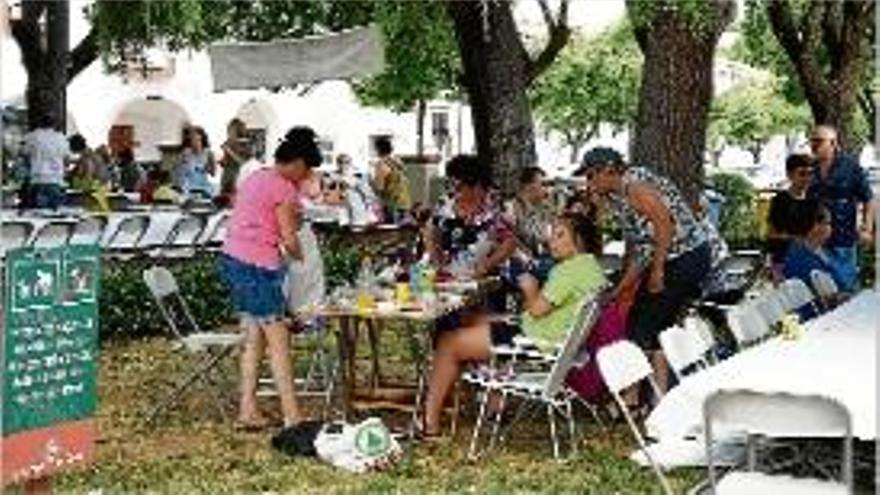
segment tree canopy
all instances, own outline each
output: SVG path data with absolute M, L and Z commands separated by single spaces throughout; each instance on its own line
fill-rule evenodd
M 556 62 L 536 81 L 530 91 L 533 108 L 544 130 L 560 134 L 571 149 L 571 161 L 575 162 L 582 147 L 591 139 L 597 136 L 602 124 L 608 124 L 617 132 L 624 130 L 633 123 L 638 105 L 638 88 L 641 77 L 642 58 L 628 23 L 622 22 L 593 37 L 587 38 L 579 36 L 569 43 Z
M 710 136 L 721 139 L 723 143 L 744 148 L 751 152 L 756 165 L 759 161 L 764 145 L 773 137 L 779 135 L 788 135 L 793 132 L 806 130 L 810 122 L 808 110 L 804 104 L 794 105 L 782 96 L 781 83 L 773 79 L 760 83 L 747 82 L 734 87 L 716 98 L 710 111 Z

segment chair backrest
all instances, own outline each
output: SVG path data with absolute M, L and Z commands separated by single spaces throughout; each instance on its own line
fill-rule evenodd
M 840 437 L 844 443 L 844 453 L 841 473 L 843 481 L 852 490 L 852 430 L 851 417 L 847 408 L 837 401 L 826 397 L 811 395 L 795 395 L 788 393 L 764 393 L 747 390 L 721 390 L 709 396 L 703 404 L 704 428 L 710 473 L 714 483 L 711 449 L 713 444 L 712 440 L 715 432 L 723 432 L 721 436 L 731 433 L 742 433 L 781 438 Z
M 582 303 L 567 333 L 566 339 L 558 355 L 551 368 L 544 386 L 544 396 L 550 398 L 555 397 L 561 389 L 565 379 L 576 357 L 583 346 L 591 330 L 598 320 L 601 309 L 600 298 L 595 294 L 590 294 Z
M 195 320 L 185 300 L 182 296 L 176 280 L 172 273 L 167 268 L 160 266 L 153 266 L 144 270 L 142 274 L 143 279 L 167 323 L 176 337 L 182 338 L 184 334 L 202 331 Z
M 827 272 L 820 270 L 814 270 L 810 272 L 811 284 L 816 294 L 821 298 L 826 299 L 833 298 L 838 295 L 839 291 L 838 287 L 832 276 Z
M 138 215 L 122 219 L 116 229 L 107 241 L 105 247 L 112 249 L 131 249 L 137 247 L 141 239 L 149 228 L 150 218 L 144 215 Z
M 608 389 L 616 394 L 630 386 L 652 376 L 652 369 L 643 351 L 633 343 L 629 341 L 619 341 L 600 348 L 597 354 L 597 364 Z
M 191 247 L 195 245 L 197 240 L 204 229 L 204 222 L 200 217 L 192 216 L 183 216 L 176 221 L 164 243 L 164 247 Z
M 4 222 L 0 226 L 0 236 L 5 249 L 24 247 L 28 242 L 33 231 L 33 226 L 30 222 L 12 221 Z
M 769 334 L 770 328 L 764 318 L 760 315 L 752 302 L 748 301 L 737 306 L 731 310 L 726 315 L 727 323 L 737 342 L 740 347 L 747 345 L 760 340 Z
M 696 334 L 702 339 L 708 351 L 716 346 L 717 342 L 710 323 L 703 318 L 694 314 L 690 314 L 685 316 L 682 322 L 682 326 L 685 330 Z
M 665 357 L 677 376 L 681 378 L 685 369 L 694 366 L 706 367 L 705 355 L 709 348 L 698 334 L 677 326 L 673 326 L 663 331 L 659 336 L 659 341 Z
M 226 231 L 230 217 L 230 213 L 221 213 L 218 219 L 214 223 L 213 228 L 209 231 L 206 230 L 203 234 L 201 244 L 208 244 L 217 245 L 222 244 L 225 239 Z
M 91 216 L 80 219 L 74 227 L 73 232 L 69 240 L 69 244 L 99 244 L 104 232 L 106 225 L 106 219 L 96 216 Z
M 755 301 L 751 302 L 756 311 L 760 314 L 767 324 L 771 326 L 780 321 L 787 311 L 785 303 L 782 301 L 783 297 L 777 290 L 768 290 L 758 297 Z
M 791 278 L 782 282 L 778 289 L 784 297 L 787 304 L 786 310 L 792 310 L 801 308 L 814 302 L 814 296 L 810 289 L 802 280 L 795 278 Z
M 73 224 L 65 222 L 49 222 L 39 229 L 31 242 L 31 246 L 41 248 L 47 248 L 63 246 L 68 243 L 72 234 Z

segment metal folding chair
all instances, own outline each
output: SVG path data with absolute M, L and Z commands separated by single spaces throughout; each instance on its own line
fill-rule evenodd
M 746 301 L 728 312 L 726 316 L 728 325 L 737 342 L 737 345 L 740 350 L 762 341 L 770 335 L 770 327 L 765 319 L 758 311 L 754 303 L 750 301 Z
M 718 391 L 706 399 L 703 406 L 708 470 L 712 493 L 720 495 L 735 494 L 850 494 L 853 489 L 853 442 L 850 412 L 842 404 L 826 397 L 795 395 L 787 393 L 775 393 L 769 394 L 743 390 Z M 771 474 L 756 471 L 758 460 L 757 438 L 830 437 L 841 437 L 843 454 L 840 469 L 840 482 L 807 478 L 795 478 L 787 475 Z M 713 438 L 718 431 L 728 434 L 747 434 L 747 471 L 738 471 L 729 472 L 719 480 L 711 454 L 714 443 Z
M 62 246 L 68 243 L 73 231 L 74 224 L 70 222 L 52 221 L 41 227 L 36 233 L 30 243 L 31 247 L 44 248 L 49 248 Z
M 478 416 L 472 435 L 468 456 L 473 459 L 478 456 L 477 450 L 484 423 L 490 428 L 488 450 L 493 448 L 497 439 L 503 441 L 505 435 L 530 406 L 541 405 L 545 408 L 549 424 L 554 457 L 560 460 L 560 449 L 556 425 L 557 414 L 567 421 L 571 453 L 576 453 L 576 435 L 573 411 L 573 403 L 580 398 L 565 385 L 565 378 L 572 367 L 591 329 L 598 319 L 600 312 L 599 298 L 592 294 L 584 301 L 567 333 L 566 339 L 548 372 L 513 372 L 508 376 L 491 375 L 487 376 L 477 375 L 468 380 L 482 388 Z M 510 397 L 516 397 L 523 401 L 504 433 L 499 437 L 500 424 L 504 409 Z M 487 419 L 489 397 L 493 394 L 501 394 L 499 405 L 492 419 Z M 595 410 L 591 409 L 596 418 Z
M 137 250 L 140 242 L 149 228 L 150 222 L 150 218 L 145 215 L 137 215 L 129 217 L 123 219 L 106 241 L 103 247 L 108 251 L 118 254 L 129 254 Z
M 200 238 L 198 243 L 207 249 L 216 249 L 220 247 L 225 239 L 226 231 L 230 217 L 230 213 L 224 212 L 220 213 L 208 220 Z
M 623 400 L 621 392 L 631 387 L 636 386 L 647 380 L 657 397 L 663 396 L 653 376 L 653 371 L 646 357 L 640 348 L 628 341 L 620 341 L 601 348 L 597 354 L 598 366 L 605 382 L 618 407 L 622 413 L 634 437 L 659 480 L 661 486 L 665 495 L 672 495 L 673 491 L 659 464 L 655 460 L 649 449 L 644 437 Z
M 183 395 L 198 384 L 202 385 L 212 397 L 223 418 L 227 418 L 224 400 L 216 385 L 223 380 L 219 375 L 219 366 L 243 342 L 244 336 L 238 333 L 220 333 L 203 331 L 194 318 L 186 301 L 183 297 L 172 273 L 166 267 L 154 266 L 143 271 L 143 278 L 157 305 L 178 343 L 178 347 L 190 355 L 192 360 L 190 371 L 186 373 L 163 399 L 157 402 L 147 415 L 147 422 L 152 423 L 158 415 L 179 401 Z
M 0 237 L 2 237 L 2 244 L 5 249 L 11 249 L 26 246 L 30 240 L 34 227 L 30 222 L 18 221 L 4 221 L 0 227 Z
M 782 300 L 782 296 L 776 289 L 770 290 L 763 293 L 755 300 L 751 302 L 756 310 L 770 327 L 780 322 L 787 312 L 784 302 Z
M 203 219 L 195 216 L 185 215 L 176 220 L 169 233 L 162 245 L 157 247 L 151 252 L 151 256 L 159 256 L 171 258 L 180 258 L 191 257 L 195 254 L 196 246 L 199 237 L 205 228 L 205 223 Z
M 73 228 L 73 232 L 69 240 L 69 244 L 99 244 L 106 228 L 106 219 L 98 216 L 91 216 L 80 219 Z
M 659 336 L 659 341 L 665 356 L 677 378 L 681 380 L 689 370 L 699 370 L 709 366 L 706 356 L 710 348 L 699 334 L 678 326 L 673 326 L 663 331 Z
M 827 272 L 820 270 L 813 270 L 810 274 L 811 284 L 820 301 L 827 311 L 832 309 L 838 301 L 841 295 L 838 287 L 832 276 Z
M 817 314 L 821 312 L 815 300 L 815 296 L 808 286 L 801 279 L 794 278 L 783 281 L 778 288 L 784 302 L 787 303 L 786 310 L 798 310 L 805 307 L 809 307 L 814 310 Z

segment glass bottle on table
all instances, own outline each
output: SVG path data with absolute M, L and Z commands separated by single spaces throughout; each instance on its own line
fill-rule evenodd
M 375 286 L 375 274 L 373 270 L 372 262 L 369 256 L 365 256 L 362 261 L 357 280 L 357 312 L 364 313 L 371 311 L 375 306 L 375 300 L 373 293 Z

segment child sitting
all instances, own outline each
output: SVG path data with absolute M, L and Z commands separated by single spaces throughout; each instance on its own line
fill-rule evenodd
M 594 254 L 599 252 L 600 245 L 597 227 L 589 218 L 581 214 L 566 213 L 554 220 L 549 245 L 550 251 L 556 261 L 543 288 L 539 289 L 538 281 L 531 275 L 523 275 L 518 279 L 524 302 L 522 327 L 493 323 L 487 318 L 482 318 L 465 327 L 441 333 L 434 355 L 426 406 L 424 433 L 425 437 L 438 436 L 440 414 L 446 395 L 457 380 L 463 363 L 489 359 L 492 346 L 512 343 L 514 335 L 521 331 L 543 348 L 550 348 L 564 340 L 572 322 L 587 296 L 599 294 L 606 282 L 603 271 Z

